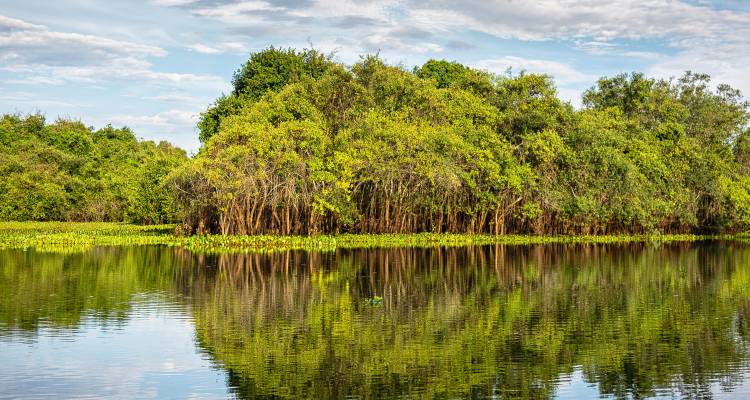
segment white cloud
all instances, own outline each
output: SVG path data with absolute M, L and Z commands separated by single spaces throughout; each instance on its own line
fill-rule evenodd
M 133 127 L 139 126 L 149 128 L 157 127 L 161 129 L 166 127 L 176 132 L 185 132 L 184 127 L 194 127 L 197 123 L 200 114 L 193 111 L 185 110 L 170 110 L 152 115 L 118 115 L 111 117 L 111 123 L 115 125 L 125 125 Z M 148 132 L 150 129 L 144 129 L 143 132 Z
M 151 63 L 144 63 L 139 60 L 122 59 L 110 65 L 60 66 L 19 64 L 12 67 L 0 68 L 24 76 L 23 78 L 10 80 L 9 83 L 22 83 L 40 85 L 69 83 L 86 83 L 91 85 L 99 83 L 110 83 L 114 81 L 147 83 L 151 85 L 150 89 L 152 90 L 158 87 L 182 87 L 189 84 L 194 88 L 219 93 L 227 87 L 226 80 L 217 76 L 155 71 L 151 69 Z
M 665 51 L 654 51 L 646 46 L 630 46 L 625 42 L 654 41 L 674 52 L 686 49 L 711 48 L 718 44 L 735 43 L 746 53 L 750 51 L 750 12 L 722 10 L 678 0 L 615 0 L 603 2 L 599 0 L 476 0 L 472 1 L 434 0 L 430 1 L 400 0 L 372 1 L 338 0 L 289 1 L 285 0 L 239 1 L 197 2 L 187 5 L 194 15 L 218 21 L 234 33 L 243 33 L 256 39 L 262 37 L 281 39 L 284 43 L 299 42 L 299 37 L 309 37 L 317 41 L 334 42 L 346 52 L 390 51 L 391 56 L 408 57 L 412 54 L 431 54 L 443 52 L 450 38 L 469 31 L 479 31 L 499 38 L 529 41 L 568 41 L 589 55 L 634 58 L 653 62 L 662 61 Z M 584 78 L 553 65 L 556 79 L 560 82 Z M 194 51 L 216 54 L 226 51 L 215 45 L 197 44 L 192 46 Z M 720 56 L 731 62 L 732 53 Z M 406 28 L 421 35 L 409 35 Z
M 166 111 L 150 114 L 123 114 L 113 115 L 95 120 L 96 126 L 103 126 L 109 123 L 115 126 L 128 126 L 135 132 L 136 136 L 148 139 L 167 140 L 190 152 L 196 151 L 200 145 L 196 132 L 196 125 L 200 116 L 198 111 L 182 109 L 171 109 Z
M 712 51 L 708 51 L 700 49 L 688 50 L 660 61 L 648 68 L 647 74 L 665 79 L 682 76 L 687 70 L 703 73 L 708 73 L 712 78 L 713 84 L 726 83 L 741 91 L 746 99 L 750 93 L 750 75 L 747 71 L 747 65 L 750 65 L 750 49 L 738 52 L 728 48 L 724 48 L 720 46 Z M 714 54 L 729 51 L 727 55 Z
M 656 60 L 664 58 L 664 56 L 656 52 L 648 51 L 624 51 L 617 54 L 626 57 L 634 58 L 638 58 L 646 60 Z
M 65 83 L 62 79 L 48 77 L 38 76 L 31 76 L 26 78 L 20 79 L 8 79 L 3 82 L 7 84 L 22 85 L 52 85 L 56 86 Z
M 437 53 L 443 51 L 443 46 L 435 40 L 429 40 L 432 33 L 422 30 L 423 35 L 414 35 L 414 30 L 402 20 L 405 11 L 398 9 L 401 0 L 373 1 L 341 0 L 286 1 L 271 0 L 267 1 L 242 1 L 211 3 L 199 3 L 189 6 L 193 15 L 219 22 L 235 35 L 243 35 L 257 40 L 261 38 L 280 38 L 287 45 L 301 44 L 305 48 L 310 40 L 318 48 L 325 46 L 354 57 L 345 57 L 350 61 L 356 61 L 359 54 L 380 50 L 386 50 L 405 55 L 415 53 Z M 187 46 L 194 51 L 206 54 L 219 54 L 236 50 L 223 45 L 199 43 Z
M 177 102 L 184 103 L 203 104 L 203 100 L 196 97 L 178 93 L 169 93 L 167 94 L 142 97 L 146 100 L 150 100 L 166 102 Z
M 219 54 L 223 53 L 223 51 L 215 47 L 213 47 L 206 45 L 198 43 L 199 44 L 187 45 L 188 49 L 190 49 L 199 53 L 206 54 Z
M 46 28 L 44 26 L 32 24 L 25 21 L 0 15 L 0 32 L 6 31 L 19 30 L 43 30 Z
M 159 47 L 115 40 L 102 37 L 66 32 L 52 31 L 43 26 L 33 24 L 13 18 L 0 17 L 0 60 L 6 63 L 60 65 L 103 63 L 126 57 L 137 57 L 163 56 L 167 53 Z
M 229 52 L 230 53 L 244 53 L 249 51 L 245 45 L 241 43 L 237 42 L 225 42 L 212 45 L 208 45 L 200 43 L 193 44 L 186 46 L 189 49 L 196 52 L 204 54 L 221 54 Z
M 381 50 L 384 58 L 401 61 L 407 65 L 440 55 L 463 62 L 480 59 L 471 65 L 501 73 L 507 68 L 551 75 L 559 85 L 559 96 L 578 105 L 581 89 L 594 83 L 600 75 L 618 73 L 620 68 L 635 69 L 662 77 L 678 76 L 688 69 L 712 74 L 715 82 L 726 82 L 750 94 L 750 75 L 745 70 L 750 61 L 750 14 L 747 9 L 720 10 L 688 0 L 531 0 L 471 0 L 458 2 L 451 0 L 387 0 L 383 1 L 337 0 L 147 0 L 136 6 L 109 7 L 86 2 L 75 9 L 100 22 L 99 15 L 140 7 L 150 17 L 132 16 L 116 24 L 94 23 L 71 12 L 59 17 L 49 9 L 39 11 L 39 19 L 27 20 L 0 16 L 0 84 L 39 92 L 39 99 L 48 87 L 70 85 L 81 103 L 89 101 L 83 88 L 100 87 L 105 90 L 94 94 L 110 102 L 102 110 L 115 104 L 119 119 L 125 124 L 171 135 L 194 133 L 194 116 L 222 91 L 227 90 L 230 71 L 221 77 L 192 70 L 192 60 L 210 59 L 212 63 L 201 63 L 201 68 L 223 69 L 215 61 L 237 62 L 235 56 L 273 44 L 301 48 L 313 43 L 316 48 L 327 52 L 335 50 L 339 61 L 356 62 L 360 54 Z M 62 0 L 55 10 L 72 9 L 73 0 Z M 518 47 L 519 40 L 528 42 L 528 52 Z M 179 61 L 180 68 L 169 70 L 168 64 Z M 179 57 L 172 60 L 166 50 L 174 50 Z M 497 53 L 504 48 L 514 48 L 513 53 Z M 462 49 L 450 43 L 467 43 Z M 165 26 L 153 22 L 162 17 Z M 161 35 L 142 28 L 150 26 Z M 16 104 L 6 99 L 6 108 Z
M 457 2 L 438 0 L 428 3 L 414 2 L 410 14 L 416 26 L 436 32 L 463 30 L 477 30 L 501 38 L 535 41 L 565 40 L 573 42 L 576 47 L 593 56 L 607 55 L 639 59 L 657 63 L 648 71 L 661 76 L 681 75 L 687 69 L 713 74 L 717 80 L 728 82 L 742 89 L 747 94 L 750 90 L 749 76 L 746 71 L 750 49 L 750 12 L 721 10 L 677 0 L 656 0 L 648 1 L 616 0 L 603 2 L 599 0 L 549 0 L 521 1 L 505 0 Z M 536 67 L 556 77 L 561 84 L 585 78 L 555 64 L 537 65 L 532 64 L 525 67 L 530 70 Z M 632 50 L 631 44 L 643 43 L 648 49 L 646 40 L 651 41 L 651 50 Z M 653 50 L 653 42 L 665 50 Z M 504 63 L 516 67 L 509 59 Z
M 487 70 L 494 73 L 501 74 L 510 69 L 515 72 L 525 71 L 532 73 L 546 74 L 554 78 L 557 83 L 561 85 L 566 85 L 578 83 L 593 82 L 597 76 L 581 72 L 564 63 L 548 60 L 531 59 L 513 56 L 508 56 L 499 58 L 484 60 L 475 63 L 475 67 Z
M 6 111 L 29 112 L 41 111 L 64 116 L 80 117 L 87 123 L 103 126 L 109 123 L 132 127 L 137 134 L 149 138 L 167 139 L 190 150 L 195 150 L 198 146 L 195 127 L 200 110 L 229 86 L 225 78 L 214 75 L 158 70 L 152 62 L 152 58 L 166 57 L 167 51 L 157 46 L 70 32 L 62 32 L 14 18 L 0 17 L 0 73 L 9 76 L 0 81 L 3 85 L 25 85 L 29 92 L 5 91 L 6 95 L 0 97 L 0 103 Z M 69 94 L 62 100 L 46 91 L 52 85 L 71 88 Z M 97 98 L 106 98 L 107 104 L 89 100 L 85 92 L 94 86 L 107 90 L 93 95 Z M 236 51 L 242 46 L 233 42 L 224 42 L 215 46 L 226 51 Z M 134 99 L 155 100 L 172 109 L 159 110 L 160 103 L 144 104 Z
M 413 44 L 408 42 L 389 32 L 379 32 L 373 34 L 366 38 L 364 43 L 371 49 L 376 49 L 387 48 L 396 50 L 403 53 L 437 53 L 443 50 L 439 44 L 426 42 L 426 43 Z
M 383 21 L 390 21 L 394 18 L 392 9 L 400 5 L 400 2 L 391 0 L 379 1 L 328 0 L 317 0 L 305 8 L 295 8 L 290 10 L 289 14 L 295 16 L 317 18 L 335 18 L 351 16 L 363 17 Z
M 82 108 L 91 108 L 92 104 L 84 102 L 57 99 L 46 96 L 41 96 L 34 93 L 22 91 L 15 91 L 13 92 L 7 92 L 0 94 L 0 103 L 9 103 L 13 104 L 15 108 L 13 112 L 29 113 L 44 112 L 44 108 L 55 108 L 69 111 L 73 111 Z
M 446 0 L 439 0 L 426 3 L 413 1 L 410 13 L 417 23 L 429 29 L 470 29 L 482 31 L 501 38 L 515 38 L 525 40 L 538 40 L 561 39 L 578 40 L 586 38 L 595 42 L 606 42 L 615 39 L 628 39 L 697 37 L 702 38 L 730 37 L 742 41 L 750 31 L 750 14 L 728 11 L 721 11 L 676 0 L 635 1 L 629 0 L 602 1 L 598 0 L 547 0 L 525 1 L 504 0 L 455 2 Z
M 167 7 L 176 6 L 182 6 L 192 4 L 197 2 L 199 0 L 153 0 L 149 3 L 158 6 L 163 6 Z
M 558 98 L 564 101 L 570 102 L 574 107 L 579 108 L 582 106 L 582 98 L 583 90 L 575 88 L 558 88 Z
M 44 85 L 68 82 L 84 82 L 91 83 L 115 80 L 142 81 L 166 85 L 196 84 L 212 90 L 221 90 L 225 85 L 224 80 L 218 76 L 156 71 L 148 58 L 166 56 L 166 51 L 159 47 L 76 33 L 53 31 L 43 26 L 8 17 L 0 17 L 0 70 L 15 73 L 19 77 L 5 82 Z
M 241 1 L 243 2 L 221 4 L 217 6 L 199 8 L 194 11 L 196 15 L 215 19 L 230 23 L 259 22 L 263 18 L 254 17 L 253 13 L 261 11 L 283 11 L 285 7 L 276 7 L 265 1 Z

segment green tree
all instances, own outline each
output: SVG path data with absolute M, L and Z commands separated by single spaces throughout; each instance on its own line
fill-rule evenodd
M 746 206 L 748 104 L 737 91 L 725 85 L 710 87 L 708 76 L 690 73 L 677 80 L 652 79 L 636 72 L 603 79 L 584 93 L 581 111 L 560 100 L 550 76 L 524 73 L 496 76 L 449 61 L 431 60 L 409 72 L 371 55 L 348 67 L 314 52 L 270 49 L 254 54 L 235 76 L 233 94 L 220 98 L 200 123 L 204 145 L 197 157 L 172 177 L 170 186 L 182 204 L 187 231 L 219 230 L 224 233 L 415 232 L 622 233 L 734 231 L 747 228 Z
M 53 123 L 47 123 L 42 115 L 5 115 L 0 118 L 0 181 L 0 220 L 123 221 L 150 223 L 175 220 L 176 212 L 170 205 L 172 199 L 161 187 L 161 180 L 171 169 L 187 160 L 185 153 L 164 143 L 157 146 L 152 142 L 139 142 L 128 128 L 117 129 L 110 126 L 97 130 L 87 127 L 79 121 L 59 119 Z

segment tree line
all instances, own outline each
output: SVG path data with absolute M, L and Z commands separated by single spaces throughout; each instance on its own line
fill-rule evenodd
M 637 72 L 602 78 L 584 93 L 580 110 L 559 99 L 550 76 L 526 73 L 493 74 L 450 61 L 432 60 L 412 69 L 389 65 L 376 56 L 365 56 L 353 65 L 345 65 L 318 51 L 270 48 L 256 53 L 234 74 L 232 91 L 218 98 L 202 115 L 198 125 L 202 146 L 193 159 L 166 143 L 138 141 L 127 128 L 89 129 L 79 122 L 62 120 L 49 124 L 40 116 L 5 115 L 0 122 L 0 180 L 0 220 L 99 220 L 149 223 L 181 221 L 181 232 L 238 234 L 399 233 L 423 232 L 571 234 L 729 232 L 746 229 L 750 221 L 750 138 L 748 104 L 739 91 L 725 85 L 714 86 L 707 75 L 689 72 L 676 80 L 653 79 Z
M 96 130 L 78 121 L 62 119 L 50 123 L 40 114 L 22 116 L 10 114 L 0 117 L 0 216 L 0 220 L 33 221 L 112 221 L 151 224 L 178 221 L 178 213 L 170 192 L 163 185 L 165 177 L 179 165 L 187 161 L 186 152 L 165 142 L 138 141 L 130 129 L 109 126 Z
M 234 75 L 232 92 L 217 99 L 202 116 L 199 126 L 203 145 L 196 157 L 176 170 L 168 179 L 182 210 L 187 231 L 229 234 L 270 234 L 454 232 L 576 234 L 731 231 L 745 228 L 750 220 L 750 135 L 748 128 L 748 104 L 738 91 L 726 85 L 712 86 L 708 76 L 689 72 L 677 80 L 660 80 L 635 73 L 603 78 L 583 94 L 583 106 L 579 111 L 559 99 L 549 76 L 526 73 L 495 75 L 453 62 L 433 60 L 411 70 L 387 64 L 373 55 L 347 67 L 316 51 L 269 48 L 254 54 Z

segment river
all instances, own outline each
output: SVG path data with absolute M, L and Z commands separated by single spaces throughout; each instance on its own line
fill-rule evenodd
M 362 398 L 428 398 L 432 399 L 481 398 L 749 398 L 750 386 L 750 245 L 736 242 L 706 241 L 664 244 L 485 246 L 421 249 L 374 249 L 254 254 L 198 254 L 166 246 L 97 247 L 70 253 L 0 250 L 0 398 Z

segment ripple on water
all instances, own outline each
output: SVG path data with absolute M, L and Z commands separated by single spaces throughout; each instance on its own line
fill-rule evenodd
M 297 252 L 257 255 L 195 256 L 180 250 L 151 247 L 113 248 L 68 255 L 0 251 L 0 398 L 164 398 L 252 398 L 273 395 L 290 398 L 591 398 L 680 397 L 749 398 L 750 252 L 743 244 L 716 242 L 649 247 L 636 245 L 500 246 L 445 249 L 348 250 L 325 254 Z

